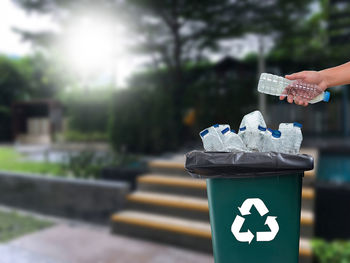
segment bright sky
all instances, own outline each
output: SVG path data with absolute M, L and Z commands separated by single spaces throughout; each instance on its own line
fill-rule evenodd
M 10 0 L 0 0 L 0 54 L 3 54 L 11 56 L 20 56 L 28 54 L 32 52 L 32 45 L 27 41 L 25 42 L 21 40 L 21 36 L 13 31 L 13 28 L 17 28 L 35 32 L 45 30 L 56 29 L 57 27 L 51 17 L 46 15 L 40 15 L 33 13 L 29 14 L 16 5 Z M 138 59 L 127 54 L 119 58 L 114 64 L 114 68 L 110 70 L 115 70 L 116 72 L 112 74 L 114 76 L 107 77 L 108 82 L 113 77 L 119 86 L 124 86 L 128 77 L 136 70 L 138 69 L 141 63 Z M 102 75 L 102 83 L 104 78 L 106 80 Z
M 12 30 L 15 27 L 23 29 L 27 29 L 33 31 L 38 31 L 42 30 L 55 28 L 53 21 L 47 16 L 39 16 L 35 14 L 28 14 L 24 11 L 16 6 L 11 0 L 1 0 L 0 3 L 0 53 L 10 55 L 18 56 L 22 55 L 27 54 L 31 51 L 31 47 L 29 43 L 21 41 L 21 37 Z

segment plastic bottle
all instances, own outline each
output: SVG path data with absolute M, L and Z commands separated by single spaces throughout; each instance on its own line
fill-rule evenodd
M 259 141 L 257 142 L 258 146 L 258 150 L 259 152 L 263 152 L 263 149 L 265 141 L 271 140 L 270 139 L 270 134 L 268 132 L 266 127 L 263 127 L 259 125 L 258 127 L 259 133 Z
M 224 137 L 222 133 L 220 132 L 223 130 L 227 128 L 230 129 L 230 126 L 227 124 L 216 124 L 212 126 L 208 129 L 213 129 L 211 130 L 215 131 L 222 141 L 224 141 Z
M 268 128 L 266 134 L 266 135 L 263 142 L 262 149 L 261 151 L 264 152 L 275 152 L 277 151 L 276 146 L 276 144 L 272 142 L 272 135 L 274 131 L 275 130 L 271 130 L 273 129 Z
M 224 151 L 225 149 L 224 145 L 222 141 L 218 135 L 214 130 L 215 129 L 206 129 L 200 132 L 200 136 L 202 140 L 205 151 Z
M 245 115 L 242 120 L 240 126 L 240 128 L 245 127 L 249 130 L 250 129 L 256 129 L 259 125 L 263 127 L 266 127 L 266 124 L 264 120 L 263 116 L 260 111 L 257 110 Z
M 297 154 L 298 152 L 297 153 L 295 145 L 296 139 L 296 134 L 295 132 L 293 123 L 282 123 L 279 125 L 279 129 L 281 132 L 281 139 L 280 137 L 281 143 L 281 147 L 280 152 L 290 154 Z
M 313 104 L 321 101 L 328 102 L 330 98 L 330 93 L 327 91 L 323 91 L 315 84 L 310 84 L 303 82 L 299 80 L 292 81 L 282 77 L 275 75 L 267 73 L 262 73 L 259 80 L 258 87 L 259 92 L 271 95 L 277 96 L 281 96 L 287 87 L 286 93 L 291 95 L 296 96 L 296 95 L 305 99 L 310 103 Z
M 274 151 L 279 152 L 281 152 L 282 145 L 281 142 L 280 137 L 281 139 L 281 132 L 277 130 L 273 130 L 272 133 L 271 140 Z
M 230 152 L 238 152 L 247 151 L 247 150 L 240 136 L 238 136 L 232 129 L 231 131 L 228 127 L 224 129 L 221 132 L 224 137 L 224 143 L 225 151 Z
M 295 142 L 294 148 L 295 150 L 295 154 L 298 154 L 300 150 L 301 145 L 303 138 L 301 128 L 302 128 L 302 124 L 298 123 L 299 122 L 294 122 L 293 125 L 294 134 L 295 138 L 294 142 Z
M 244 116 L 241 122 L 240 126 L 239 133 L 238 133 L 241 137 L 248 150 L 253 151 L 261 151 L 262 144 L 261 131 L 259 130 L 259 126 L 264 128 L 265 130 L 266 124 L 262 115 L 260 111 L 254 111 Z

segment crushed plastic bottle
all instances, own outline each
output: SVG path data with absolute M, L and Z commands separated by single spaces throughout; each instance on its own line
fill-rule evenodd
M 263 143 L 263 139 L 261 134 L 261 130 L 258 128 L 266 129 L 266 124 L 262 115 L 260 111 L 255 111 L 253 112 L 248 114 L 244 116 L 241 122 L 239 132 L 238 134 L 240 135 L 244 143 L 248 150 L 253 151 L 260 151 Z
M 293 123 L 282 123 L 279 125 L 279 129 L 282 133 L 281 140 L 283 147 L 281 148 L 281 152 L 283 153 L 294 154 L 298 154 L 300 150 L 301 144 L 303 139 L 301 130 L 302 126 L 300 123 L 295 122 Z
M 262 115 L 259 111 L 255 111 L 246 115 L 245 115 L 241 122 L 238 134 L 235 133 L 228 124 L 216 124 L 200 132 L 200 136 L 202 140 L 205 151 L 234 152 L 278 152 L 290 154 L 298 154 L 299 152 L 303 137 L 301 129 L 302 125 L 299 123 L 281 123 L 278 130 L 274 130 L 266 127 L 266 124 Z
M 224 137 L 221 131 L 227 128 L 230 129 L 230 126 L 227 124 L 215 124 L 212 126 L 208 128 L 211 129 L 219 136 L 222 141 L 224 141 Z
M 223 143 L 224 142 L 225 151 L 230 152 L 238 152 L 247 151 L 247 149 L 244 144 L 240 136 L 238 136 L 232 129 L 231 131 L 228 127 L 224 129 L 221 132 L 224 137 Z
M 205 151 L 224 151 L 225 149 L 224 145 L 221 139 L 218 135 L 214 130 L 215 129 L 206 129 L 200 132 L 200 136 L 202 140 Z
M 280 151 L 282 147 L 282 146 L 280 138 L 281 138 L 281 132 L 277 130 L 273 130 L 272 133 L 271 140 L 273 147 L 274 148 L 276 152 L 282 152 Z
M 306 100 L 310 103 L 313 104 L 321 101 L 328 102 L 330 98 L 330 93 L 321 89 L 315 84 L 309 84 L 299 80 L 292 81 L 282 77 L 275 75 L 267 73 L 262 73 L 259 80 L 258 87 L 259 92 L 271 95 L 278 96 L 285 95 L 289 95 L 301 97 Z
M 279 129 L 281 132 L 281 145 L 282 143 L 281 152 L 284 153 L 291 154 L 295 154 L 297 153 L 295 147 L 295 132 L 294 128 L 293 123 L 282 123 L 279 125 Z
M 301 145 L 303 138 L 301 128 L 302 128 L 302 124 L 298 123 L 299 122 L 294 122 L 293 125 L 294 134 L 295 138 L 294 142 L 295 142 L 295 149 L 294 153 L 296 154 L 299 153 Z
M 274 131 L 273 129 L 267 128 L 266 135 L 264 139 L 262 147 L 261 152 L 276 152 L 277 150 L 275 143 L 272 142 L 272 135 Z

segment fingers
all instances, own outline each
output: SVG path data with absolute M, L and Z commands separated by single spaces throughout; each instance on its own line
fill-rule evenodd
M 288 89 L 289 91 L 288 87 L 286 88 L 285 88 L 279 98 L 281 100 L 283 100 L 287 97 L 288 93 Z
M 285 79 L 286 78 L 290 80 L 305 79 L 307 74 L 307 72 L 306 71 L 302 71 L 302 72 L 295 73 L 290 75 L 285 75 Z
M 296 104 L 302 106 L 307 106 L 308 104 L 308 102 L 305 98 L 298 96 L 294 98 L 295 105 Z
M 293 102 L 297 105 L 304 106 L 304 107 L 308 106 L 308 101 L 304 98 L 300 96 L 298 96 L 292 92 L 291 92 L 287 95 L 281 95 L 280 98 L 282 100 L 287 97 L 287 99 L 288 103 L 292 104 Z

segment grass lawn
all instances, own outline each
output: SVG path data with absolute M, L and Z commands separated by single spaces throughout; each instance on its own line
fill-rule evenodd
M 17 152 L 13 148 L 7 147 L 0 147 L 0 170 L 18 172 L 38 173 L 41 174 L 52 174 L 54 175 L 62 173 L 62 169 L 59 164 L 40 162 L 36 162 L 25 160 L 25 156 L 24 156 Z
M 34 232 L 48 227 L 53 225 L 53 223 L 48 221 L 43 220 L 39 220 L 29 216 L 20 215 L 14 212 L 6 212 L 0 211 L 0 242 L 5 242 L 28 233 Z

